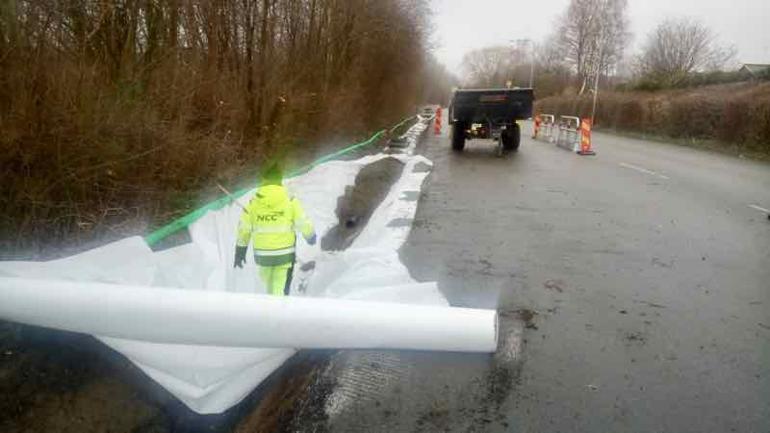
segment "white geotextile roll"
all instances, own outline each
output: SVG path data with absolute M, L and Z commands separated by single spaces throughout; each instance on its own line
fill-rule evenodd
M 108 337 L 163 343 L 241 347 L 331 349 L 373 349 L 377 348 L 477 352 L 492 352 L 496 350 L 497 316 L 495 311 L 463 308 L 356 301 L 324 298 L 284 297 L 239 293 L 155 288 L 84 282 L 14 278 L 0 278 L 0 317 L 14 321 Z

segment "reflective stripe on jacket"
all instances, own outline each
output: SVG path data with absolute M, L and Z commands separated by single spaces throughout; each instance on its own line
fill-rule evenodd
M 262 266 L 277 266 L 294 260 L 294 248 L 296 241 L 295 231 L 300 231 L 307 240 L 314 234 L 313 225 L 306 216 L 299 200 L 295 198 L 291 198 L 284 187 L 280 185 L 266 185 L 259 188 L 255 196 L 243 212 L 239 223 L 237 245 L 243 247 L 252 242 L 257 263 Z

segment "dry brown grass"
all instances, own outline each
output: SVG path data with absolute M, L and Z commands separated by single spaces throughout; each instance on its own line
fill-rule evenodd
M 182 206 L 194 203 L 188 192 L 199 190 L 216 176 L 232 177 L 237 170 L 257 160 L 261 154 L 245 155 L 246 147 L 229 132 L 230 116 L 226 109 L 212 109 L 209 117 L 194 115 L 198 102 L 191 97 L 188 102 L 168 94 L 173 90 L 157 88 L 140 98 L 124 95 L 125 90 L 100 82 L 100 73 L 53 61 L 59 68 L 31 71 L 27 68 L 13 68 L 14 73 L 5 76 L 3 86 L 6 103 L 0 122 L 0 156 L 3 199 L 0 208 L 3 251 L 30 250 L 44 242 L 48 245 L 85 242 L 102 234 L 112 238 L 141 232 L 146 226 L 165 219 Z M 178 95 L 195 94 L 199 84 L 187 82 L 184 89 L 173 89 Z

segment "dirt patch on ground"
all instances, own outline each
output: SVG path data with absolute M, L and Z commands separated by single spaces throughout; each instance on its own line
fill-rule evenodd
M 559 293 L 563 293 L 567 285 L 566 284 L 563 280 L 557 279 L 551 279 L 553 280 L 548 280 L 543 284 L 546 289 L 557 291 Z
M 519 320 L 523 322 L 526 329 L 538 329 L 536 324 L 534 320 L 538 313 L 538 312 L 528 309 L 524 308 L 522 309 L 513 310 L 505 311 L 500 311 L 499 314 L 500 320 Z
M 316 406 L 312 403 L 314 399 L 324 400 L 328 389 L 321 382 L 321 373 L 328 364 L 332 352 L 326 351 L 302 351 L 281 368 L 269 387 L 263 387 L 267 390 L 261 397 L 259 403 L 238 425 L 233 431 L 240 433 L 288 433 L 295 430 L 291 427 L 295 421 L 297 412 L 301 412 L 305 418 L 304 422 L 312 422 L 320 428 L 313 431 L 322 432 L 327 417 L 323 411 L 308 412 L 305 408 Z
M 643 333 L 635 331 L 628 331 L 623 333 L 622 339 L 627 346 L 642 346 L 646 344 L 648 337 Z
M 373 213 L 386 196 L 403 171 L 405 165 L 396 158 L 384 158 L 363 168 L 357 176 L 354 185 L 346 189 L 346 193 L 338 199 L 336 214 L 338 218 L 338 225 L 333 228 L 322 238 L 321 245 L 322 249 L 328 251 L 343 250 L 350 246 L 366 225 Z
M 127 360 L 89 336 L 0 322 L 0 411 L 3 415 L 0 425 L 0 432 L 141 432 L 143 426 L 148 426 L 163 417 L 159 408 L 168 397 L 153 390 L 132 386 L 140 374 Z

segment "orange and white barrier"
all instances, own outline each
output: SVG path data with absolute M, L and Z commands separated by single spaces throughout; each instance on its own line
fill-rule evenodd
M 592 120 L 588 118 L 581 119 L 575 116 L 560 116 L 557 124 L 555 115 L 545 114 L 538 114 L 534 120 L 534 129 L 533 138 L 536 139 L 541 137 L 552 143 L 581 155 L 594 155 L 596 154 L 592 147 L 591 135 L 592 125 Z
M 596 155 L 592 148 L 591 138 L 592 120 L 587 118 L 581 120 L 581 144 L 580 149 L 577 153 L 580 155 Z
M 534 120 L 534 126 L 533 139 L 539 139 L 541 138 L 554 144 L 556 141 L 558 130 L 556 123 L 555 116 L 551 114 L 538 114 Z
M 556 125 L 556 120 L 555 115 L 549 114 L 542 114 L 541 117 L 542 122 L 541 127 L 541 134 L 543 138 L 550 142 L 555 142 L 556 134 L 557 130 Z
M 441 134 L 442 122 L 442 109 L 443 108 L 439 107 L 436 112 L 434 128 L 434 133 L 435 135 L 439 135 Z
M 555 142 L 557 146 L 570 150 L 577 153 L 580 149 L 581 132 L 580 129 L 581 123 L 580 118 L 572 116 L 560 116 L 559 119 L 558 134 Z

